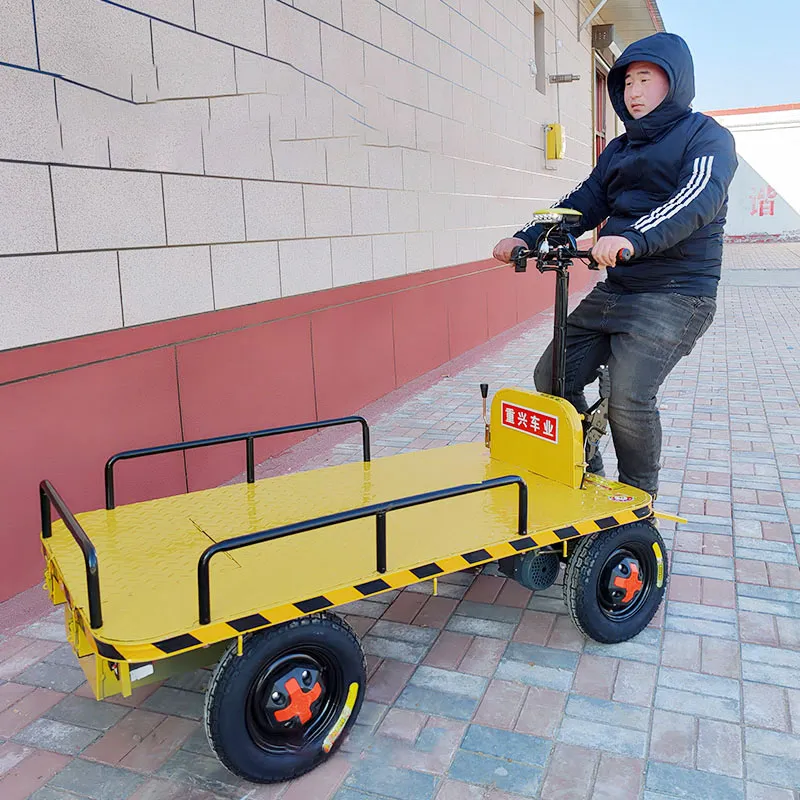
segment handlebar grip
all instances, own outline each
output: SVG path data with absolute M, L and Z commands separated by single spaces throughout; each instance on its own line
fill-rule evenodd
M 527 268 L 527 259 L 530 253 L 529 249 L 519 244 L 518 246 L 514 247 L 510 255 L 511 263 L 513 263 L 515 268 L 515 272 L 526 272 Z

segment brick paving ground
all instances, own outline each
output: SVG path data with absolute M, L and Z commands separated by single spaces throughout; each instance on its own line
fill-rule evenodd
M 800 384 L 800 289 L 780 272 L 800 266 L 800 245 L 736 245 L 728 248 L 729 269 L 743 273 L 774 269 L 770 286 L 742 287 L 731 274 L 721 289 L 718 319 L 693 353 L 669 377 L 661 398 L 664 446 L 660 507 L 685 515 L 688 525 L 661 527 L 671 551 L 672 577 L 665 609 L 634 641 L 609 647 L 587 641 L 571 626 L 557 587 L 535 595 L 492 572 L 460 573 L 441 580 L 437 597 L 425 583 L 348 606 L 346 617 L 363 638 L 370 674 L 367 700 L 352 734 L 328 764 L 292 784 L 264 788 L 241 783 L 211 756 L 200 723 L 207 670 L 138 691 L 131 700 L 92 701 L 64 637 L 60 611 L 44 611 L 38 589 L 0 606 L 0 796 L 1 800 L 83 798 L 144 800 L 234 798 L 253 800 L 495 800 L 592 798 L 661 800 L 692 797 L 726 800 L 798 800 L 800 793 L 800 419 L 797 389 Z M 481 438 L 478 383 L 531 385 L 532 362 L 549 337 L 550 315 L 544 314 L 365 409 L 373 430 L 375 456 Z M 261 475 L 358 457 L 359 437 L 325 431 L 259 468 Z

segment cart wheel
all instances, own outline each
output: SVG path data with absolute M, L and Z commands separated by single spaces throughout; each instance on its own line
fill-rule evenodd
M 564 585 L 564 599 L 571 617 L 578 629 L 588 637 L 603 643 L 615 643 L 627 640 L 641 632 L 653 617 L 665 593 L 667 580 L 667 566 L 663 541 L 656 527 L 645 521 L 637 521 L 620 527 L 599 532 L 585 537 L 579 541 L 567 564 Z
M 205 708 L 205 728 L 210 745 L 222 763 L 233 773 L 251 782 L 268 783 L 289 780 L 305 773 L 327 758 L 356 719 L 362 703 L 366 684 L 366 672 L 363 652 L 354 633 L 344 621 L 334 615 L 324 613 L 295 620 L 245 637 L 241 656 L 237 656 L 236 642 L 226 651 L 216 668 L 207 693 Z

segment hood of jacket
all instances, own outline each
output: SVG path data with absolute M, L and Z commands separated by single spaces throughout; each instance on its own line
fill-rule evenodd
M 651 141 L 659 139 L 679 121 L 692 112 L 690 106 L 695 94 L 695 84 L 693 60 L 687 44 L 681 37 L 670 33 L 658 33 L 635 42 L 626 48 L 609 73 L 608 88 L 611 101 L 617 114 L 624 122 L 630 141 Z M 631 63 L 644 61 L 656 64 L 666 72 L 670 86 L 668 94 L 658 107 L 637 121 L 629 114 L 624 101 L 624 87 L 627 68 Z

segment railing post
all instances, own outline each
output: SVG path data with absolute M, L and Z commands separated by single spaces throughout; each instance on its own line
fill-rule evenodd
M 246 455 L 247 483 L 253 484 L 255 480 L 254 459 L 254 441 L 253 437 L 246 438 Z
M 386 561 L 387 563 L 386 548 L 386 512 L 378 512 L 376 515 L 376 568 L 379 573 L 384 574 L 387 570 Z
M 41 485 L 39 490 L 40 496 L 41 524 L 43 538 L 50 538 L 52 534 L 51 513 L 50 499 Z

